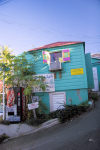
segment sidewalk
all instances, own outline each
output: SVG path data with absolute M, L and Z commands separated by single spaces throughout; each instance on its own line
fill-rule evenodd
M 24 123 L 14 124 L 6 125 L 0 124 L 0 135 L 2 135 L 4 133 L 10 137 L 11 138 L 17 137 L 18 136 L 25 135 L 36 132 L 39 130 L 44 129 L 42 128 L 47 128 L 59 123 L 58 119 L 54 119 L 50 120 L 44 123 L 37 127 L 28 125 Z

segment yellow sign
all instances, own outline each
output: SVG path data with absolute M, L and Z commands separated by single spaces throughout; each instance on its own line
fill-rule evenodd
M 84 74 L 83 69 L 84 68 L 78 68 L 76 69 L 71 69 L 71 75 L 79 75 Z

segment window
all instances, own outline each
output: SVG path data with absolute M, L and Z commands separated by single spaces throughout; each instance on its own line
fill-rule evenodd
M 61 63 L 59 62 L 59 58 L 62 57 L 62 52 L 53 52 L 55 53 L 50 53 L 50 59 L 51 57 L 50 65 L 49 69 L 50 71 L 61 70 Z

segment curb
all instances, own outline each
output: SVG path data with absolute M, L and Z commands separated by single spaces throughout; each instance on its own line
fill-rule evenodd
M 48 124 L 48 122 L 45 126 L 44 123 L 38 128 L 34 130 L 31 130 L 20 135 L 19 135 L 12 137 L 9 138 L 4 140 L 2 143 L 8 142 L 8 141 L 19 137 L 24 136 L 35 133 L 43 129 L 49 128 L 58 124 L 59 124 L 59 123 L 58 119 L 54 119 L 54 121 L 52 121 L 52 122 Z

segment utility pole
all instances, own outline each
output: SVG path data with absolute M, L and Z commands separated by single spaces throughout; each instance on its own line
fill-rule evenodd
M 3 120 L 5 120 L 5 71 L 3 71 Z

